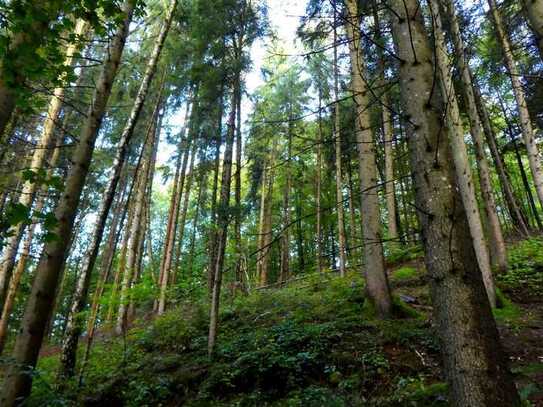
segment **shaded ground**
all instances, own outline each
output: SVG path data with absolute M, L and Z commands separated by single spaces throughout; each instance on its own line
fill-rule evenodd
M 439 344 L 432 326 L 430 300 L 421 259 L 410 258 L 390 268 L 391 283 L 395 290 L 397 319 L 390 321 L 376 321 L 363 298 L 363 282 L 355 273 L 343 280 L 336 278 L 327 279 L 317 275 L 296 282 L 287 288 L 266 290 L 244 297 L 224 301 L 217 352 L 212 361 L 207 356 L 207 301 L 196 299 L 152 322 L 145 321 L 135 327 L 125 339 L 104 335 L 94 351 L 81 388 L 71 383 L 66 394 L 57 394 L 52 386 L 57 356 L 42 358 L 30 405 L 139 406 L 349 406 L 447 406 L 447 391 L 440 372 Z M 496 315 L 504 346 L 511 359 L 511 366 L 526 405 L 543 406 L 543 305 L 540 293 L 542 289 L 543 242 L 536 240 L 518 243 L 510 252 L 511 272 L 497 278 L 501 290 L 511 299 Z

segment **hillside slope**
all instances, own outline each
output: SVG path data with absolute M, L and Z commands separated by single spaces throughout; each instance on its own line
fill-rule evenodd
M 224 300 L 216 355 L 211 361 L 207 356 L 207 306 L 203 303 L 185 304 L 150 322 L 139 321 L 126 338 L 106 337 L 95 347 L 81 389 L 73 383 L 63 395 L 56 393 L 52 384 L 58 356 L 42 358 L 33 395 L 29 405 L 144 406 L 447 406 L 447 391 L 440 372 L 439 345 L 432 327 L 428 289 L 420 260 L 391 269 L 390 275 L 397 301 L 397 319 L 390 321 L 376 321 L 364 300 L 362 279 L 353 274 L 343 280 L 329 276 L 315 276 L 301 280 L 286 288 L 256 292 L 246 297 Z M 541 405 L 543 377 L 543 318 L 541 302 L 543 258 L 540 240 L 521 242 L 510 250 L 511 271 L 498 279 L 502 290 L 516 302 L 505 300 L 505 307 L 495 313 L 522 394 L 528 405 Z

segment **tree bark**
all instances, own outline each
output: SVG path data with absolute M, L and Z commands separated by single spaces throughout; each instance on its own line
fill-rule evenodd
M 493 265 L 498 273 L 504 273 L 507 269 L 507 263 L 505 243 L 497 214 L 496 205 L 493 193 L 490 170 L 484 147 L 484 130 L 478 112 L 471 79 L 471 74 L 457 17 L 453 2 L 448 0 L 443 3 L 446 10 L 455 50 L 456 62 L 461 74 L 463 95 L 466 103 L 470 124 L 471 133 L 475 148 L 475 152 L 479 171 L 479 180 L 482 195 L 490 245 L 489 246 L 491 257 L 493 261 Z M 434 4 L 434 11 L 439 14 L 439 5 Z
M 32 160 L 28 169 L 34 172 L 36 172 L 42 169 L 50 151 L 53 147 L 55 136 L 55 130 L 62 106 L 66 87 L 60 86 L 54 89 L 52 97 L 50 101 L 40 138 L 32 156 Z M 19 245 L 25 229 L 26 223 L 22 222 L 14 227 L 13 234 L 9 239 L 2 256 L 0 271 L 0 305 L 4 304 L 4 299 L 7 292 L 12 274 Z M 22 191 L 18 203 L 30 208 L 34 200 L 35 194 L 39 186 L 38 182 L 24 182 Z M 66 51 L 66 55 L 64 64 L 68 67 L 72 65 L 74 55 L 78 50 L 80 45 L 77 41 L 69 45 Z M 75 29 L 74 34 L 79 37 L 85 36 L 89 26 L 87 22 L 83 20 L 78 20 Z M 0 113 L 0 135 L 2 132 L 2 113 Z M 0 101 L 3 92 L 0 79 Z
M 140 170 L 138 188 L 137 186 L 134 202 L 134 211 L 130 225 L 130 234 L 128 239 L 126 265 L 122 279 L 120 291 L 120 300 L 116 322 L 115 331 L 118 335 L 125 334 L 127 327 L 129 302 L 130 298 L 129 291 L 137 275 L 138 261 L 138 251 L 140 247 L 140 229 L 143 223 L 145 200 L 151 167 L 154 163 L 154 156 L 156 149 L 156 143 L 160 142 L 158 124 L 153 117 L 154 124 L 150 127 L 150 134 L 144 147 L 145 149 L 143 164 Z M 155 113 L 158 114 L 158 107 Z
M 456 183 L 459 189 L 473 241 L 473 245 L 491 306 L 496 308 L 496 294 L 489 253 L 482 225 L 470 164 L 464 139 L 464 132 L 452 76 L 449 70 L 449 63 L 446 45 L 439 10 L 439 3 L 435 0 L 431 0 L 431 7 L 435 45 L 436 62 L 437 66 L 442 97 L 446 100 L 445 117 L 448 137 L 453 159 L 456 176 Z
M 337 22 L 336 0 L 333 3 L 334 8 L 333 27 L 333 39 L 334 43 L 333 50 L 333 64 L 334 86 L 334 95 L 335 99 L 334 106 L 334 123 L 333 132 L 335 152 L 336 201 L 338 236 L 339 262 L 339 272 L 341 277 L 345 277 L 346 273 L 346 243 L 343 187 L 342 158 L 342 148 L 340 114 L 339 89 L 338 55 L 337 49 L 338 45 Z
M 489 5 L 497 36 L 502 48 L 505 63 L 511 82 L 514 95 L 515 95 L 522 133 L 526 148 L 533 179 L 540 204 L 543 205 L 543 172 L 541 164 L 541 157 L 533 129 L 532 123 L 526 100 L 525 93 L 521 81 L 521 77 L 512 52 L 510 41 L 505 31 L 500 13 L 497 7 L 496 0 L 488 0 Z
M 159 294 L 158 300 L 155 304 L 155 310 L 159 315 L 164 312 L 166 304 L 166 293 L 168 285 L 169 273 L 172 261 L 178 217 L 181 194 L 180 182 L 182 174 L 182 164 L 189 148 L 188 143 L 188 138 L 185 137 L 188 127 L 187 121 L 189 117 L 189 103 L 187 102 L 183 129 L 181 130 L 178 151 L 178 155 L 176 163 L 176 168 L 174 176 L 174 181 L 166 230 L 166 234 L 164 244 L 164 248 L 158 280 Z M 194 108 L 194 99 L 193 101 L 193 110 Z
M 364 271 L 366 282 L 366 293 L 376 309 L 378 315 L 382 318 L 390 316 L 392 307 L 392 300 L 387 276 L 385 270 L 382 240 L 382 229 L 379 210 L 375 148 L 370 122 L 368 88 L 365 79 L 365 63 L 362 56 L 361 49 L 358 5 L 356 0 L 345 0 L 348 11 L 345 25 L 348 35 L 352 74 L 352 88 L 356 111 L 356 118 L 355 129 L 358 146 L 360 179 L 362 194 L 362 211 L 364 215 L 363 233 L 365 258 Z
M 527 19 L 529 25 L 535 36 L 536 42 L 541 56 L 543 59 L 543 0 L 521 0 Z
M 11 407 L 28 396 L 31 388 L 32 376 L 27 374 L 28 368 L 34 369 L 39 354 L 47 321 L 51 314 L 56 290 L 65 260 L 72 233 L 72 228 L 91 160 L 97 135 L 104 115 L 111 90 L 120 62 L 133 12 L 135 7 L 135 2 L 130 0 L 123 5 L 123 18 L 112 40 L 98 80 L 91 105 L 81 131 L 78 143 L 72 157 L 73 164 L 66 180 L 66 185 L 55 211 L 55 216 L 59 223 L 54 230 L 57 239 L 46 244 L 39 262 L 31 291 L 21 325 L 21 329 L 16 341 L 13 355 L 15 362 L 8 370 L 4 383 L 0 405 Z
M 473 76 L 471 76 L 472 88 L 478 112 L 481 119 L 485 137 L 491 153 L 496 171 L 499 179 L 501 188 L 507 205 L 508 211 L 515 227 L 523 237 L 529 237 L 530 233 L 523 214 L 521 210 L 512 188 L 503 159 L 497 145 L 495 133 L 491 124 L 489 115 L 484 101 L 480 93 L 479 88 L 473 80 Z
M 400 86 L 405 115 L 409 118 L 408 123 L 410 158 L 415 186 L 418 215 L 422 228 L 426 265 L 430 279 L 435 318 L 441 343 L 444 362 L 444 372 L 448 382 L 451 406 L 490 407 L 520 406 L 520 401 L 499 340 L 499 335 L 491 311 L 471 240 L 467 218 L 458 193 L 453 171 L 451 167 L 452 159 L 449 147 L 443 141 L 441 113 L 445 103 L 434 89 L 434 58 L 422 17 L 420 3 L 416 0 L 389 0 L 394 40 L 400 62 Z
M 216 247 L 216 254 L 214 258 L 215 263 L 212 267 L 214 276 L 210 312 L 210 319 L 208 339 L 208 353 L 211 357 L 214 351 L 217 332 L 220 294 L 226 245 L 227 241 L 227 233 L 229 221 L 231 180 L 232 170 L 233 148 L 235 136 L 235 124 L 237 100 L 241 97 L 240 74 L 241 73 L 237 72 L 233 87 L 231 109 L 229 116 L 223 163 L 220 198 L 217 210 L 217 221 L 218 229 L 215 243 Z

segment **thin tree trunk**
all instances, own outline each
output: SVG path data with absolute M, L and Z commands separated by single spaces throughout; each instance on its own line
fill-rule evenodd
M 82 321 L 78 321 L 77 317 L 85 307 L 87 300 L 87 296 L 92 274 L 103 236 L 108 216 L 117 190 L 130 142 L 147 96 L 148 90 L 155 72 L 160 54 L 174 10 L 171 9 L 157 40 L 153 53 L 150 59 L 130 116 L 121 136 L 109 180 L 94 227 L 90 242 L 80 274 L 78 278 L 76 288 L 67 321 L 65 338 L 63 342 L 58 375 L 59 382 L 65 381 L 69 377 L 73 377 L 75 368 L 77 347 L 82 328 Z M 153 124 L 157 119 L 163 96 L 159 95 L 151 119 L 150 127 L 147 134 L 154 129 Z M 159 88 L 159 93 L 163 90 L 162 84 Z M 173 7 L 177 3 L 174 0 Z
M 126 217 L 134 183 L 133 183 L 125 199 L 120 198 L 113 213 L 112 221 L 110 226 L 109 235 L 102 258 L 100 276 L 96 288 L 94 292 L 89 315 L 87 322 L 87 339 L 79 373 L 80 384 L 85 370 L 93 340 L 96 327 L 96 322 L 100 307 L 100 301 L 103 295 L 107 281 L 111 271 L 115 252 L 122 230 L 122 226 Z
M 339 83 L 338 60 L 337 49 L 338 45 L 336 0 L 334 0 L 333 35 L 334 46 L 333 51 L 334 90 L 335 103 L 334 104 L 334 123 L 333 132 L 335 151 L 335 165 L 336 187 L 336 206 L 337 216 L 339 255 L 339 272 L 341 277 L 345 277 L 346 271 L 346 242 L 344 212 L 343 184 L 342 163 L 342 150 L 340 114 L 339 89 Z
M 379 71 L 378 85 L 382 93 L 380 96 L 382 125 L 384 148 L 384 189 L 387 214 L 388 238 L 390 242 L 389 246 L 393 248 L 398 245 L 398 227 L 396 221 L 396 210 L 395 189 L 394 170 L 393 141 L 394 137 L 393 132 L 393 120 L 389 106 L 390 102 L 388 92 L 386 92 L 386 63 L 384 54 L 381 47 L 384 47 L 382 36 L 378 9 L 374 0 L 372 5 L 375 29 L 375 42 L 381 45 L 378 47 Z
M 400 85 L 405 114 L 409 115 L 408 138 L 416 195 L 416 203 L 423 234 L 426 264 L 430 278 L 435 317 L 441 342 L 445 373 L 449 386 L 451 405 L 459 407 L 501 407 L 520 406 L 520 401 L 501 346 L 498 333 L 485 292 L 485 288 L 472 244 L 467 217 L 457 190 L 449 147 L 443 142 L 441 114 L 444 102 L 434 90 L 434 58 L 422 18 L 420 3 L 416 0 L 390 0 L 389 4 L 394 38 L 400 61 Z
M 461 74 L 463 95 L 466 102 L 470 124 L 472 139 L 474 143 L 477 162 L 479 170 L 479 180 L 483 201 L 490 245 L 489 246 L 491 257 L 494 266 L 498 273 L 504 273 L 507 269 L 507 261 L 505 244 L 499 220 L 497 215 L 496 204 L 493 193 L 490 171 L 484 147 L 484 130 L 477 110 L 470 70 L 466 55 L 463 41 L 454 6 L 451 0 L 447 0 L 444 5 L 446 10 L 452 36 L 455 48 L 456 62 Z M 439 6 L 434 3 L 434 9 L 435 13 L 439 13 Z
M 283 229 L 281 239 L 281 254 L 280 273 L 279 280 L 282 282 L 286 281 L 289 277 L 290 273 L 290 237 L 291 216 L 290 199 L 290 192 L 292 188 L 292 168 L 291 164 L 292 154 L 292 115 L 289 115 L 287 149 L 287 158 L 284 171 L 285 173 L 285 182 L 283 190 L 283 218 L 282 216 Z
M 186 176 L 186 181 L 185 190 L 183 198 L 183 203 L 180 216 L 179 222 L 178 245 L 178 253 L 176 257 L 176 265 L 173 270 L 171 282 L 172 285 L 176 283 L 177 279 L 177 272 L 179 268 L 181 263 L 182 253 L 182 248 L 184 240 L 186 220 L 191 192 L 194 168 L 194 164 L 197 152 L 197 144 L 195 139 L 192 149 L 189 166 L 188 167 L 188 173 Z
M 458 186 L 467 218 L 480 270 L 482 274 L 490 304 L 493 308 L 496 307 L 496 294 L 489 253 L 485 238 L 479 210 L 471 168 L 464 139 L 463 127 L 452 77 L 450 71 L 447 50 L 442 27 L 441 19 L 438 13 L 439 3 L 435 0 L 431 0 L 435 45 L 436 62 L 440 81 L 441 94 L 447 102 L 445 114 L 449 140 L 456 176 L 456 182 Z
M 241 198 L 242 176 L 241 178 L 242 168 L 242 159 L 243 147 L 241 129 L 241 96 L 237 102 L 237 114 L 236 137 L 236 162 L 235 185 L 235 216 L 234 221 L 236 254 L 235 277 L 236 281 L 244 291 L 243 284 L 244 280 L 242 270 L 242 259 L 243 253 L 241 233 L 242 211 Z
M 171 265 L 175 240 L 175 235 L 177 226 L 179 206 L 181 195 L 180 181 L 182 174 L 182 163 L 189 149 L 188 140 L 185 136 L 188 126 L 186 123 L 181 132 L 180 136 L 174 181 L 168 218 L 164 248 L 159 275 L 158 283 L 160 291 L 158 300 L 155 307 L 156 312 L 160 315 L 164 312 L 166 304 L 166 293 Z M 189 116 L 189 106 L 187 103 L 187 108 L 185 114 L 185 124 Z
M 148 190 L 149 174 L 153 165 L 157 148 L 156 144 L 160 142 L 159 131 L 159 121 L 154 114 L 152 120 L 153 123 L 148 130 L 149 134 L 144 147 L 145 151 L 144 156 L 143 163 L 138 174 L 139 182 L 134 199 L 134 213 L 131 219 L 130 234 L 127 247 L 126 264 L 122 280 L 119 301 L 119 310 L 117 314 L 117 321 L 115 327 L 115 332 L 119 335 L 124 334 L 127 328 L 130 296 L 129 291 L 137 276 L 138 262 L 138 250 L 140 247 L 140 230 L 144 216 L 145 198 Z M 158 114 L 158 102 L 155 114 Z
M 120 62 L 135 5 L 134 1 L 130 0 L 122 6 L 124 16 L 110 44 L 85 122 L 79 137 L 79 141 L 72 156 L 73 163 L 66 180 L 66 185 L 55 211 L 55 216 L 59 223 L 53 231 L 58 238 L 54 241 L 48 242 L 45 246 L 37 268 L 36 274 L 21 325 L 21 329 L 16 341 L 13 355 L 15 362 L 8 370 L 4 383 L 0 404 L 9 407 L 14 406 L 17 400 L 23 400 L 30 394 L 32 377 L 26 373 L 29 368 L 35 368 L 47 321 L 51 315 L 55 292 L 61 275 L 72 233 L 72 228 L 91 160 L 97 135 L 104 115 L 111 90 Z
M 366 292 L 373 303 L 379 316 L 383 318 L 390 315 L 392 307 L 392 300 L 387 276 L 385 270 L 382 242 L 382 229 L 379 209 L 375 147 L 372 130 L 369 126 L 370 120 L 368 89 L 365 80 L 365 65 L 361 51 L 358 5 L 356 0 L 345 0 L 348 11 L 345 25 L 348 35 L 351 61 L 353 94 L 356 110 L 356 129 L 359 157 L 359 166 L 362 195 L 362 211 L 364 215 L 363 233 L 365 261 L 364 270 L 366 281 Z
M 160 140 L 158 136 L 159 131 L 158 127 L 159 123 L 155 122 L 150 129 L 150 134 L 144 147 L 145 148 L 144 159 L 139 176 L 139 182 L 134 201 L 134 211 L 130 226 L 130 235 L 128 240 L 126 266 L 123 276 L 120 291 L 120 300 L 115 329 L 116 333 L 120 335 L 126 332 L 128 320 L 128 309 L 130 297 L 129 292 L 132 284 L 136 278 L 138 260 L 137 256 L 140 245 L 140 229 L 142 222 L 144 212 L 145 200 L 149 178 L 150 169 L 153 164 L 154 155 L 157 148 L 156 145 Z
M 316 194 L 316 234 L 317 256 L 316 260 L 318 273 L 323 273 L 323 243 L 322 220 L 322 206 L 321 202 L 322 188 L 322 148 L 323 140 L 322 117 L 322 92 L 319 88 L 319 99 L 318 122 L 317 158 Z
M 485 103 L 480 93 L 479 88 L 473 81 L 473 76 L 471 76 L 472 88 L 475 101 L 478 112 L 481 119 L 486 140 L 490 150 L 504 197 L 507 204 L 508 211 L 516 228 L 523 237 L 528 237 L 530 233 L 523 214 L 517 201 L 506 170 L 505 164 L 502 158 L 496 142 L 496 136 L 491 123 Z
M 505 31 L 500 13 L 497 7 L 496 0 L 488 0 L 490 10 L 498 39 L 501 44 L 506 67 L 511 81 L 513 92 L 515 96 L 523 138 L 525 143 L 533 179 L 540 204 L 543 205 L 543 171 L 541 165 L 541 158 L 534 132 L 530 115 L 527 104 L 524 90 L 521 81 L 521 77 L 512 52 L 510 41 Z
M 229 220 L 230 195 L 232 168 L 233 148 L 235 136 L 235 123 L 237 102 L 240 97 L 240 73 L 238 72 L 233 88 L 230 116 L 228 122 L 228 127 L 223 162 L 223 167 L 220 198 L 217 213 L 217 222 L 218 228 L 216 242 L 216 255 L 214 259 L 215 263 L 212 267 L 214 271 L 213 285 L 211 301 L 209 330 L 208 339 L 208 353 L 210 357 L 213 354 L 217 333 L 219 310 L 219 304 L 223 270 Z
M 222 133 L 224 106 L 224 84 L 221 89 L 220 103 L 218 111 L 218 121 L 214 160 L 213 179 L 211 202 L 211 217 L 210 227 L 208 233 L 208 251 L 210 260 L 207 268 L 208 291 L 211 298 L 213 287 L 214 271 L 213 266 L 215 263 L 216 246 L 215 242 L 217 234 L 216 226 L 217 214 L 217 207 L 218 185 L 220 169 L 220 150 L 222 143 Z
M 535 36 L 537 45 L 541 56 L 543 58 L 543 0 L 521 0 L 524 8 L 525 12 L 529 25 Z
M 44 164 L 53 146 L 55 137 L 55 130 L 63 102 L 66 86 L 60 86 L 54 89 L 52 98 L 49 103 L 47 114 L 43 126 L 40 138 L 34 151 L 30 165 L 28 169 L 36 173 L 44 167 Z M 26 224 L 22 222 L 14 227 L 13 234 L 9 239 L 2 256 L 0 263 L 0 305 L 4 304 L 4 299 L 7 291 L 15 263 L 18 248 L 25 229 Z M 34 200 L 35 194 L 39 186 L 39 182 L 25 182 L 18 203 L 30 209 Z M 67 67 L 72 65 L 74 55 L 77 51 L 80 45 L 77 41 L 69 45 L 66 52 L 66 58 L 64 63 Z M 83 20 L 78 20 L 74 32 L 75 36 L 84 36 L 89 27 L 88 23 Z M 1 120 L 2 114 L 0 112 L 0 135 L 2 131 Z M 0 79 L 0 95 L 2 94 L 1 83 Z

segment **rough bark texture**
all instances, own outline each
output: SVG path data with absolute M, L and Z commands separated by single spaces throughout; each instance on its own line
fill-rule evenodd
M 73 164 L 69 172 L 64 190 L 55 211 L 55 216 L 59 222 L 54 231 L 59 239 L 46 244 L 39 262 L 32 288 L 21 324 L 21 329 L 16 341 L 13 356 L 16 362 L 7 370 L 0 405 L 10 407 L 29 396 L 33 377 L 24 372 L 35 367 L 47 322 L 51 314 L 59 278 L 62 272 L 69 244 L 71 240 L 73 223 L 77 212 L 82 191 L 89 168 L 96 139 L 115 77 L 119 66 L 135 4 L 135 1 L 128 1 L 123 7 L 124 17 L 112 40 L 98 80 L 91 104 L 76 147 L 72 157 Z
M 160 139 L 158 135 L 157 123 L 151 126 L 150 134 L 145 145 L 145 150 L 143 164 L 140 170 L 138 185 L 134 199 L 134 211 L 130 225 L 130 235 L 128 240 L 127 249 L 126 267 L 124 272 L 120 289 L 120 299 L 115 330 L 117 334 L 124 334 L 127 328 L 130 300 L 129 290 L 137 277 L 138 263 L 138 252 L 141 245 L 140 237 L 141 235 L 140 229 L 145 226 L 144 217 L 145 198 L 148 190 L 149 176 L 153 163 L 156 146 Z
M 334 123 L 333 132 L 335 152 L 335 166 L 336 188 L 336 206 L 337 216 L 338 238 L 339 260 L 339 272 L 341 277 L 344 277 L 346 273 L 346 243 L 343 187 L 342 158 L 340 119 L 339 84 L 338 62 L 337 51 L 337 14 L 334 10 L 334 57 L 333 61 L 334 67 L 334 96 L 336 100 L 334 104 Z
M 430 278 L 435 317 L 441 342 L 444 364 L 444 371 L 449 385 L 451 405 L 460 407 L 499 406 L 520 406 L 520 401 L 499 340 L 499 335 L 491 311 L 471 240 L 467 218 L 458 193 L 451 163 L 452 159 L 441 122 L 443 102 L 434 88 L 434 57 L 422 19 L 420 5 L 417 0 L 389 0 L 393 33 L 400 60 L 400 83 L 404 112 L 408 120 L 410 159 L 414 178 L 418 215 L 422 228 L 426 265 Z
M 543 172 L 540 153 L 537 144 L 528 107 L 524 90 L 522 86 L 521 77 L 511 47 L 510 41 L 505 31 L 500 13 L 495 0 L 488 0 L 489 5 L 497 36 L 502 48 L 505 63 L 511 82 L 517 105 L 521 128 L 533 179 L 540 204 L 543 205 Z
M 484 147 L 484 129 L 477 110 L 476 101 L 473 91 L 472 76 L 470 70 L 460 29 L 458 22 L 454 4 L 451 0 L 446 0 L 443 4 L 446 10 L 455 50 L 456 62 L 461 74 L 462 88 L 469 118 L 472 139 L 474 143 L 476 156 L 479 170 L 479 181 L 483 200 L 489 240 L 489 246 L 492 262 L 497 272 L 502 273 L 507 270 L 507 264 L 505 243 L 496 209 L 496 205 L 493 193 L 490 170 Z M 434 6 L 434 11 L 439 14 L 439 7 Z
M 543 58 L 543 0 L 521 0 L 523 5 L 524 9 L 529 25 L 533 32 L 535 36 L 536 42 L 539 49 L 540 54 Z
M 34 151 L 30 165 L 28 169 L 35 172 L 41 170 L 54 144 L 55 130 L 63 102 L 66 87 L 61 86 L 54 89 L 52 97 L 50 101 L 40 138 Z M 25 223 L 20 222 L 14 229 L 3 252 L 0 262 L 0 305 L 3 304 L 12 274 L 19 245 L 25 229 Z M 36 191 L 39 186 L 38 182 L 25 182 L 18 203 L 27 207 L 31 207 L 35 196 Z M 66 51 L 65 66 L 71 66 L 75 52 L 80 48 L 80 42 L 70 43 Z M 75 35 L 79 37 L 84 36 L 89 27 L 88 23 L 82 20 L 78 20 L 74 32 Z M 2 130 L 0 118 L 0 135 Z M 2 90 L 0 88 L 0 100 Z
M 240 92 L 239 73 L 233 87 L 231 109 L 229 116 L 224 155 L 223 162 L 220 197 L 217 210 L 217 221 L 218 229 L 215 243 L 216 247 L 216 253 L 212 267 L 214 276 L 213 281 L 210 312 L 210 320 L 208 338 L 208 354 L 211 356 L 214 350 L 217 333 L 220 293 L 221 289 L 223 269 L 229 220 L 230 196 L 232 168 L 233 150 L 235 135 L 235 122 L 237 101 L 241 96 Z
M 322 164 L 323 158 L 322 147 L 323 141 L 322 118 L 322 93 L 319 89 L 319 100 L 318 123 L 317 160 L 316 192 L 316 243 L 317 247 L 316 254 L 317 271 L 322 274 L 323 270 L 323 243 L 322 220 L 321 208 L 322 206 L 321 202 L 322 188 Z
M 348 12 L 345 25 L 348 36 L 351 61 L 353 97 L 356 109 L 356 118 L 355 129 L 358 146 L 360 179 L 362 194 L 362 211 L 364 218 L 363 233 L 365 262 L 364 271 L 366 282 L 366 292 L 373 303 L 379 316 L 386 317 L 390 315 L 392 306 L 392 301 L 385 268 L 382 241 L 382 228 L 379 211 L 377 170 L 376 165 L 375 146 L 370 121 L 368 89 L 365 80 L 365 64 L 361 54 L 360 43 L 359 13 L 356 0 L 346 0 Z
M 464 130 L 452 77 L 449 67 L 449 60 L 439 12 L 439 3 L 435 0 L 431 0 L 431 5 L 434 33 L 436 61 L 438 70 L 441 93 L 446 102 L 445 118 L 451 151 L 458 185 L 473 241 L 473 245 L 491 306 L 496 307 L 496 294 L 489 253 L 485 238 L 476 195 L 471 168 L 464 139 Z
M 512 188 L 503 159 L 497 145 L 495 133 L 491 124 L 489 115 L 484 101 L 481 95 L 478 87 L 473 80 L 473 75 L 471 78 L 472 88 L 476 103 L 477 110 L 481 119 L 486 141 L 489 147 L 505 201 L 514 226 L 523 237 L 528 237 L 530 234 L 525 218 L 521 210 Z
M 174 182 L 167 224 L 167 232 L 164 244 L 164 248 L 158 282 L 159 282 L 160 291 L 156 308 L 157 314 L 163 314 L 166 304 L 166 297 L 170 270 L 172 261 L 175 239 L 181 194 L 180 182 L 182 175 L 182 165 L 185 158 L 188 153 L 188 140 L 184 137 L 188 127 L 186 124 L 181 132 L 180 137 Z M 185 124 L 189 116 L 189 104 L 185 114 Z

